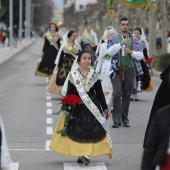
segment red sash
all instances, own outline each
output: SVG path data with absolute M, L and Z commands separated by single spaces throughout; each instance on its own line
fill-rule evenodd
M 170 170 L 170 154 L 168 154 L 166 158 L 166 162 L 165 165 L 160 167 L 160 170 Z

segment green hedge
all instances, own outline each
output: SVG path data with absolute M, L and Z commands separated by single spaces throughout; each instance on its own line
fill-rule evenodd
M 170 53 L 165 53 L 167 54 L 163 54 L 158 56 L 154 56 L 154 69 L 159 70 L 157 71 L 162 71 L 170 65 Z

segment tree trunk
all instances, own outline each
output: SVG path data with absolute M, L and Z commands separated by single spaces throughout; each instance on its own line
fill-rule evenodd
M 166 1 L 162 1 L 160 2 L 161 10 L 161 14 L 162 18 L 161 23 L 161 31 L 162 35 L 161 33 L 162 37 L 162 54 L 168 53 L 167 52 L 167 29 L 166 25 L 167 21 L 166 16 L 167 12 L 166 11 L 166 6 L 165 5 Z
M 150 57 L 154 57 L 153 56 L 157 55 L 156 44 L 156 27 L 158 12 L 158 8 L 154 11 L 150 11 L 149 14 L 149 53 Z

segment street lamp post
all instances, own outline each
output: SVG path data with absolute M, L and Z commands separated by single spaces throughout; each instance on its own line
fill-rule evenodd
M 31 30 L 30 28 L 31 24 L 31 20 L 30 22 L 31 18 L 31 0 L 28 0 L 28 38 L 30 38 L 30 34 Z
M 25 19 L 25 36 L 26 38 L 30 38 L 30 22 L 31 16 L 30 18 L 31 12 L 31 0 L 26 0 L 26 4 L 25 2 L 26 6 L 25 5 L 26 10 Z
M 9 35 L 10 43 L 10 49 L 12 47 L 13 39 L 12 32 L 13 34 L 13 0 L 10 0 L 10 4 L 9 17 L 9 31 L 10 37 Z
M 22 5 L 23 1 L 21 0 L 19 2 L 19 35 L 20 43 L 22 40 Z
M 32 29 L 34 29 L 34 8 L 37 7 L 41 6 L 41 4 L 35 4 L 31 3 L 32 9 L 31 22 L 32 20 Z

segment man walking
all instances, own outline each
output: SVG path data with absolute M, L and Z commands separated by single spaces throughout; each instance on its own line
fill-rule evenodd
M 121 120 L 122 122 L 124 127 L 130 127 L 129 123 L 128 116 L 130 101 L 131 92 L 133 87 L 134 76 L 135 72 L 135 70 L 138 75 L 144 74 L 143 73 L 141 66 L 139 62 L 143 57 L 143 52 L 142 45 L 138 40 L 137 38 L 132 36 L 129 32 L 129 22 L 127 18 L 122 18 L 120 21 L 120 33 L 118 34 L 113 35 L 108 41 L 107 47 L 108 49 L 108 54 L 112 56 L 111 63 L 111 65 L 110 76 L 113 88 L 113 108 L 112 113 L 113 123 L 114 123 L 112 127 L 115 128 L 121 126 Z

